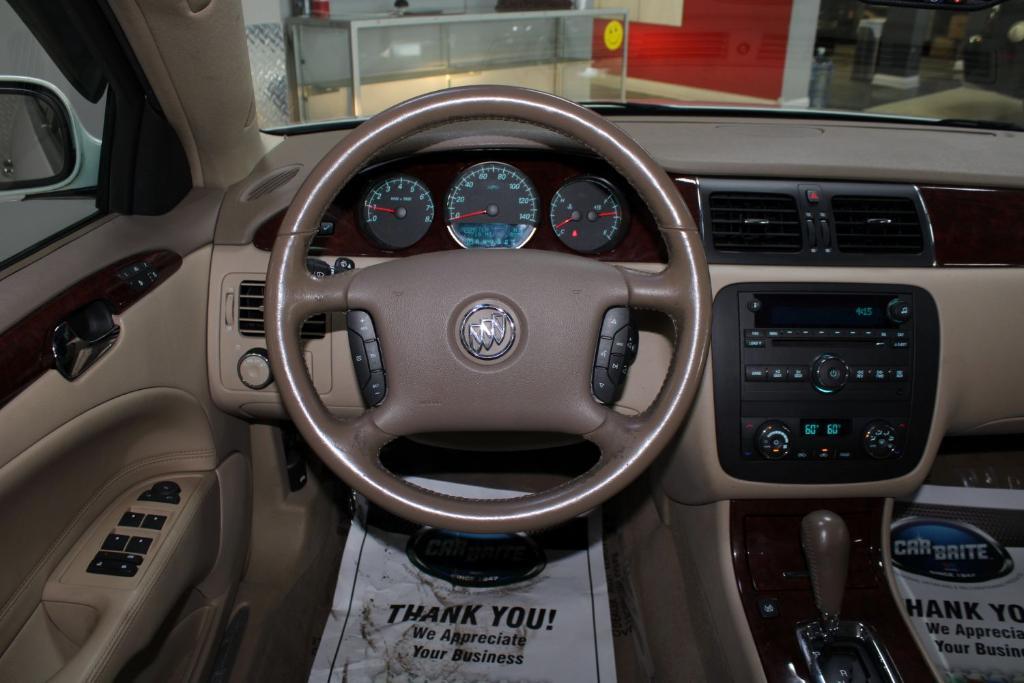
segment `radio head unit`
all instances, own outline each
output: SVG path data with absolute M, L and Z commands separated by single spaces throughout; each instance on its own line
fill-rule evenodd
M 725 472 L 742 479 L 771 482 L 808 483 L 868 481 L 896 477 L 913 469 L 923 454 L 933 412 L 938 368 L 938 317 L 933 298 L 921 288 L 901 285 L 765 284 L 732 285 L 721 290 L 715 300 L 712 347 L 719 458 Z

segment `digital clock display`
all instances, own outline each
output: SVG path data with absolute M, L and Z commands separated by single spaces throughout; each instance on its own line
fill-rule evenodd
M 803 419 L 801 422 L 801 433 L 804 438 L 816 439 L 821 438 L 825 439 L 838 438 L 847 435 L 850 429 L 850 420 L 846 419 Z

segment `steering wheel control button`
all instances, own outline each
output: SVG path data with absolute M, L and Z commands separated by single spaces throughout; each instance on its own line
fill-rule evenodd
M 386 379 L 383 371 L 371 372 L 370 378 L 363 390 L 364 399 L 369 406 L 375 406 L 380 404 L 383 400 L 386 394 Z
M 263 389 L 270 385 L 273 380 L 271 368 L 267 351 L 261 348 L 254 348 L 246 352 L 238 361 L 237 370 L 238 376 L 243 385 L 250 389 L 257 390 Z
M 337 274 L 353 270 L 357 267 L 352 259 L 345 257 L 338 257 L 335 261 L 333 267 L 334 273 Z
M 844 387 L 849 377 L 849 369 L 846 363 L 839 357 L 829 354 L 822 354 L 813 362 L 811 373 L 813 385 L 820 393 L 835 393 Z
M 607 367 L 611 355 L 612 341 L 611 339 L 601 338 L 599 340 L 595 363 L 595 367 Z
M 912 316 L 911 304 L 904 299 L 898 297 L 891 300 L 887 307 L 887 314 L 890 320 L 898 324 L 908 322 Z
M 350 332 L 354 332 L 364 340 L 371 340 L 376 339 L 376 334 L 371 316 L 366 311 L 358 310 L 353 310 L 348 312 L 346 318 L 347 328 Z
M 384 365 L 373 321 L 369 313 L 361 310 L 352 310 L 347 313 L 347 322 L 349 345 L 357 381 L 364 400 L 369 407 L 380 405 L 386 394 L 386 379 Z
M 516 340 L 516 323 L 511 314 L 499 306 L 489 303 L 482 303 L 474 306 L 464 315 L 460 325 L 459 336 L 463 348 L 476 359 L 484 361 L 493 361 L 502 357 L 512 350 Z
M 594 395 L 600 403 L 610 404 L 615 401 L 618 391 L 618 385 L 612 381 L 607 368 L 597 367 L 593 371 L 592 390 Z
M 605 314 L 602 325 L 600 336 L 606 338 L 613 338 L 618 331 L 629 324 L 630 318 L 630 313 L 628 308 L 622 307 L 616 307 L 608 310 Z
M 613 307 L 606 312 L 602 321 L 592 377 L 592 392 L 598 401 L 605 404 L 612 404 L 618 397 L 630 366 L 635 359 L 638 351 L 638 331 L 632 322 L 630 310 L 625 307 Z
M 379 343 L 375 340 L 366 342 L 364 346 L 365 350 L 366 358 L 369 368 L 371 372 L 378 371 L 383 371 L 383 365 L 379 348 Z
M 786 425 L 780 422 L 769 421 L 764 423 L 758 428 L 755 438 L 755 445 L 758 451 L 764 458 L 772 460 L 782 459 L 789 453 L 791 442 L 790 430 Z
M 369 379 L 370 373 L 369 363 L 366 356 L 365 345 L 362 338 L 357 334 L 349 329 L 348 334 L 351 355 L 358 384 L 360 388 L 364 387 Z

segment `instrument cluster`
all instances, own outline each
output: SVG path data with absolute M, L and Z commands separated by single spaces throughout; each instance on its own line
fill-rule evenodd
M 452 181 L 442 202 L 443 221 L 452 240 L 462 248 L 521 248 L 540 230 L 550 230 L 568 249 L 585 254 L 601 254 L 611 251 L 622 241 L 629 225 L 626 200 L 610 181 L 595 175 L 579 175 L 564 180 L 545 207 L 529 175 L 510 163 L 486 161 L 466 167 Z M 423 179 L 403 172 L 379 177 L 366 188 L 359 203 L 359 226 L 364 235 L 382 250 L 397 251 L 411 247 L 427 235 L 438 209 L 434 196 Z

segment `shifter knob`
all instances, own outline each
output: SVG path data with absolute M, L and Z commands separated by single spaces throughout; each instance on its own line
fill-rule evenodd
M 838 622 L 847 576 L 850 545 L 849 531 L 843 519 L 836 513 L 826 510 L 818 510 L 805 515 L 801 525 L 801 542 L 807 562 L 816 605 L 822 615 L 822 619 L 826 628 L 834 627 Z

